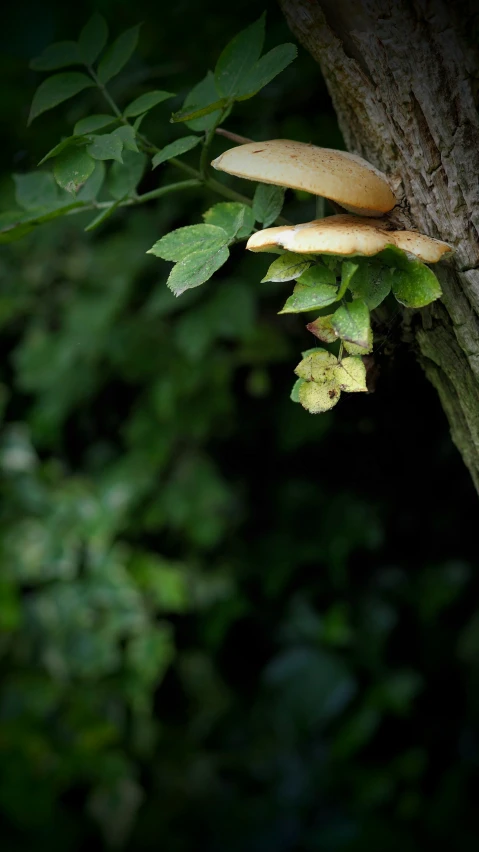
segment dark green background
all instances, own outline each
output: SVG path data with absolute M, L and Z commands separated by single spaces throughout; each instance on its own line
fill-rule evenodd
M 174 852 L 385 852 L 477 848 L 479 620 L 475 494 L 450 437 L 441 407 L 401 336 L 397 316 L 388 318 L 377 360 L 380 371 L 375 394 L 345 396 L 333 412 L 313 417 L 288 400 L 299 352 L 314 345 L 301 317 L 277 317 L 289 285 L 259 284 L 269 258 L 245 256 L 241 246 L 208 284 L 176 300 L 165 287 L 169 265 L 144 253 L 167 230 L 196 221 L 216 198 L 195 191 L 113 217 L 101 230 L 85 235 L 86 213 L 44 227 L 0 254 L 1 400 L 4 411 L 1 442 L 0 574 L 0 801 L 2 848 L 9 852 L 119 849 Z M 1 68 L 2 210 L 13 202 L 12 172 L 28 172 L 80 116 L 105 109 L 91 90 L 26 127 L 29 103 L 42 76 L 28 69 L 28 61 L 54 39 L 75 38 L 94 7 L 103 12 L 114 35 L 143 19 L 139 52 L 111 88 L 121 104 L 151 87 L 170 89 L 179 97 L 157 108 L 144 125 L 159 146 L 184 133 L 167 120 L 235 32 L 252 22 L 263 8 L 252 2 L 101 3 L 77 5 L 29 1 L 4 12 Z M 338 148 L 342 141 L 320 71 L 301 48 L 297 61 L 259 95 L 237 107 L 227 127 L 252 138 L 290 137 Z M 291 38 L 275 4 L 268 3 L 267 47 Z M 312 201 L 287 198 L 287 216 L 301 222 L 315 214 Z M 143 180 L 144 192 L 174 177 L 168 166 Z

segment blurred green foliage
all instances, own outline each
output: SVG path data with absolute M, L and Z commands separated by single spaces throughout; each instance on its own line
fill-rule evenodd
M 311 340 L 298 317 L 275 317 L 283 298 L 283 284 L 258 285 L 260 257 L 244 257 L 241 246 L 210 283 L 177 299 L 164 287 L 168 269 L 144 252 L 170 228 L 200 222 L 205 200 L 194 192 L 120 214 L 92 235 L 83 233 L 79 216 L 53 223 L 2 250 L 0 259 L 1 401 L 0 608 L 0 805 L 3 849 L 12 852 L 100 849 L 235 852 L 394 852 L 400 848 L 476 850 L 479 827 L 474 793 L 479 763 L 479 594 L 472 487 L 449 438 L 439 404 L 391 322 L 377 358 L 381 371 L 376 393 L 347 399 L 337 411 L 314 418 L 289 401 L 292 368 Z M 97 5 L 118 32 L 144 18 L 139 55 L 115 85 L 133 98 L 148 84 L 178 92 L 177 104 L 217 58 L 218 47 L 257 15 L 257 6 L 245 0 L 232 8 L 178 1 L 168 10 L 139 0 L 134 9 L 108 1 Z M 68 6 L 52 3 L 45 9 L 31 2 L 22 14 L 10 8 L 2 61 L 2 118 L 6 127 L 2 196 L 7 207 L 14 189 L 7 173 L 29 171 L 69 125 L 91 107 L 92 91 L 27 133 L 28 100 L 39 81 L 26 62 L 54 38 L 74 38 L 92 8 L 75 21 Z M 232 130 L 254 138 L 289 136 L 335 147 L 341 144 L 327 92 L 312 61 L 302 50 L 297 61 L 256 99 L 239 107 Z M 147 132 L 164 145 L 178 136 L 158 107 Z M 290 38 L 277 7 L 268 6 L 268 37 L 273 45 Z M 287 199 L 290 218 L 313 212 L 310 200 Z

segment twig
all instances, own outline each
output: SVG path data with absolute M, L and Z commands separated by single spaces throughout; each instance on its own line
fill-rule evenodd
M 251 139 L 237 134 L 219 127 L 215 129 L 216 134 L 223 136 L 228 139 L 238 144 L 242 144 L 251 143 L 256 141 Z

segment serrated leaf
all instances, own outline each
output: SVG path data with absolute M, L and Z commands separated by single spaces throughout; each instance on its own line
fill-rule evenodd
M 129 104 L 124 111 L 124 117 L 133 117 L 143 114 L 164 101 L 174 96 L 174 94 L 170 92 L 158 90 L 153 90 L 138 97 Z
M 335 373 L 339 383 L 341 390 L 349 392 L 367 392 L 366 377 L 366 368 L 360 357 L 346 357 L 336 366 Z
M 216 88 L 219 94 L 229 98 L 243 92 L 243 82 L 248 76 L 252 67 L 260 57 L 264 42 L 265 20 L 265 12 L 257 21 L 240 32 L 229 42 L 220 55 L 216 64 L 214 76 Z
M 79 55 L 77 43 L 73 41 L 63 41 L 54 43 L 45 48 L 42 54 L 35 58 L 30 63 L 30 68 L 39 71 L 48 71 L 70 66 L 77 64 L 81 64 L 82 61 Z
M 295 369 L 295 372 L 298 377 L 307 381 L 326 382 L 337 384 L 336 376 L 334 372 L 338 363 L 336 356 L 324 349 L 318 348 L 302 354 L 305 356 Z
M 107 208 L 103 209 L 85 228 L 85 232 L 89 232 L 95 229 L 105 222 L 109 218 L 113 215 L 113 214 L 118 208 L 121 202 L 121 198 L 112 204 Z
M 326 351 L 321 349 L 316 346 L 308 349 L 304 351 L 302 351 L 302 358 L 304 359 L 310 355 L 317 355 L 318 353 Z
M 328 343 L 335 342 L 337 339 L 337 335 L 331 323 L 332 315 L 318 317 L 316 320 L 306 325 L 306 328 L 320 340 L 323 342 Z
M 180 156 L 198 145 L 201 140 L 199 136 L 190 136 L 182 137 L 167 145 L 152 158 L 152 167 L 155 168 L 162 163 L 167 161 L 175 157 Z
M 113 130 L 113 134 L 120 138 L 122 142 L 125 149 L 132 152 L 138 153 L 138 148 L 136 140 L 136 135 L 135 131 L 132 126 L 128 125 L 123 125 L 114 131 Z
M 90 139 L 80 136 L 74 135 L 64 139 L 46 154 L 39 163 L 40 166 L 50 159 L 60 155 L 65 150 L 70 147 L 79 147 L 86 146 Z
M 266 274 L 261 283 L 270 281 L 274 282 L 289 281 L 299 278 L 311 265 L 312 261 L 304 258 L 297 254 L 291 252 L 288 252 L 278 257 L 270 266 Z
M 92 65 L 96 60 L 104 48 L 106 44 L 108 36 L 108 26 L 102 15 L 95 11 L 81 31 L 78 42 L 78 52 L 83 62 L 87 65 Z
M 438 279 L 429 267 L 417 259 L 412 259 L 403 251 L 394 247 L 389 247 L 379 254 L 379 259 L 392 268 L 392 291 L 398 302 L 409 308 L 421 308 L 434 301 L 442 295 L 442 291 Z
M 44 112 L 51 109 L 87 88 L 95 86 L 94 81 L 83 73 L 77 72 L 66 72 L 48 78 L 39 86 L 34 95 L 29 116 L 28 125 L 37 117 Z
M 351 280 L 353 276 L 358 269 L 358 264 L 348 260 L 342 262 L 341 269 L 341 281 L 338 292 L 337 297 L 337 301 L 341 300 L 344 296 L 351 283 Z
M 250 207 L 239 202 L 220 202 L 204 213 L 203 217 L 206 223 L 212 225 L 222 228 L 227 234 L 230 241 L 235 237 L 240 238 L 248 236 L 254 228 L 254 218 L 253 213 Z M 243 213 L 243 221 L 240 228 L 237 231 L 238 216 L 242 209 Z
M 299 391 L 300 387 L 304 384 L 304 380 L 299 378 L 298 378 L 294 384 L 290 394 L 290 398 L 293 402 L 298 403 L 300 402 L 299 395 Z
M 106 169 L 103 161 L 96 160 L 95 163 L 95 168 L 91 175 L 77 193 L 77 200 L 87 203 L 96 199 L 104 181 Z
M 350 284 L 350 289 L 354 297 L 361 299 L 365 302 L 370 310 L 374 310 L 387 296 L 391 289 L 393 272 L 390 268 L 375 260 L 368 260 L 365 258 L 356 258 L 355 263 L 358 267 L 351 279 Z
M 267 184 L 259 183 L 256 188 L 253 199 L 253 212 L 256 220 L 262 223 L 265 228 L 272 224 L 280 214 L 284 203 L 285 188 Z
M 87 153 L 83 148 L 68 148 L 55 159 L 53 173 L 56 181 L 60 187 L 71 193 L 75 193 L 87 180 L 93 172 L 95 168 L 95 162 Z
M 179 296 L 186 290 L 199 286 L 209 279 L 214 273 L 218 269 L 226 262 L 229 256 L 229 250 L 225 244 L 215 249 L 204 249 L 193 252 L 189 254 L 182 260 L 174 265 L 167 281 L 167 285 L 175 295 Z
M 214 103 L 218 98 L 218 93 L 215 86 L 213 73 L 209 70 L 206 75 L 188 94 L 183 104 L 182 111 L 185 112 L 194 107 L 198 109 Z M 208 130 L 216 124 L 220 117 L 220 109 L 198 118 L 190 120 L 185 120 L 186 126 L 190 129 L 197 132 L 202 132 Z
M 113 43 L 107 50 L 99 64 L 97 73 L 100 82 L 104 84 L 118 74 L 126 64 L 132 55 L 137 45 L 141 25 L 137 25 L 123 32 Z
M 167 234 L 154 244 L 152 248 L 147 252 L 168 261 L 181 261 L 194 252 L 202 250 L 213 251 L 228 243 L 228 236 L 222 228 L 208 224 L 199 224 L 201 225 L 186 226 L 175 230 Z
M 336 288 L 330 285 L 320 285 L 312 287 L 296 284 L 293 294 L 287 300 L 279 314 L 290 313 L 298 313 L 313 310 L 330 305 L 336 300 Z
M 243 79 L 241 90 L 237 96 L 237 100 L 244 100 L 254 96 L 259 91 L 270 82 L 279 74 L 296 58 L 297 52 L 296 46 L 290 43 L 277 46 L 262 57 L 249 72 L 249 74 Z
M 358 299 L 347 303 L 339 307 L 332 316 L 332 325 L 336 332 L 338 337 L 356 344 L 366 349 L 368 346 L 370 323 L 370 317 L 369 310 L 364 301 Z
M 114 162 L 109 170 L 107 183 L 108 189 L 113 198 L 119 200 L 127 196 L 131 195 L 138 185 L 143 175 L 147 162 L 147 157 L 142 153 L 136 153 L 129 151 L 123 151 L 123 163 Z
M 122 159 L 123 141 L 114 131 L 113 133 L 92 136 L 92 142 L 88 145 L 87 150 L 88 154 L 95 159 L 103 160 L 114 159 L 121 163 Z
M 118 122 L 119 119 L 116 116 L 104 114 L 94 115 L 88 116 L 80 120 L 75 124 L 73 132 L 75 136 L 79 136 L 93 133 L 110 125 Z
M 175 113 L 173 113 L 170 119 L 170 123 L 187 122 L 185 121 L 191 122 L 192 120 L 201 118 L 220 111 L 228 104 L 227 100 L 223 98 L 215 101 L 205 106 L 193 105 L 185 107 Z
M 298 281 L 299 284 L 306 286 L 313 287 L 324 284 L 332 285 L 336 286 L 336 274 L 323 263 L 315 263 L 302 274 Z
M 41 208 L 47 208 L 53 206 L 58 203 L 59 199 L 58 189 L 50 172 L 44 171 L 37 171 L 25 174 L 14 174 L 13 178 L 15 185 L 15 198 L 18 205 L 26 210 L 35 210 Z
M 335 387 L 331 387 L 326 384 L 319 384 L 315 382 L 303 382 L 298 391 L 298 399 L 302 406 L 309 412 L 314 414 L 326 412 L 334 407 L 340 399 L 340 390 Z
M 348 354 L 353 355 L 358 355 L 363 356 L 363 355 L 371 353 L 373 349 L 373 334 L 371 326 L 368 331 L 368 336 L 367 347 L 362 347 L 348 341 L 343 341 L 344 348 Z

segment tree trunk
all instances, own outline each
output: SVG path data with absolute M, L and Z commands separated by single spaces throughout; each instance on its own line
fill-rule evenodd
M 479 117 L 475 101 L 479 77 L 479 38 L 475 46 L 470 35 L 478 30 L 477 20 L 467 2 L 445 4 L 439 0 L 279 0 L 292 32 L 321 66 L 348 150 L 364 157 L 387 174 L 398 199 L 397 218 L 403 225 L 450 243 L 456 249 L 453 258 L 434 267 L 443 288 L 443 300 L 411 315 L 410 324 L 415 347 L 426 374 L 437 390 L 450 424 L 452 436 L 479 491 Z

